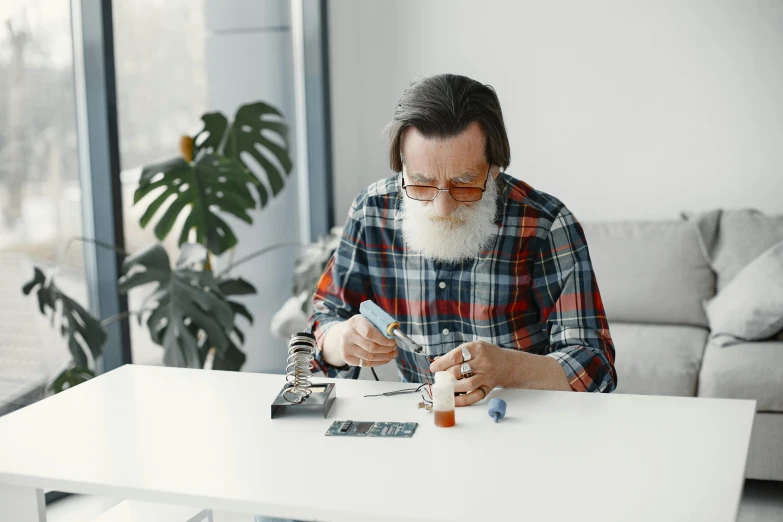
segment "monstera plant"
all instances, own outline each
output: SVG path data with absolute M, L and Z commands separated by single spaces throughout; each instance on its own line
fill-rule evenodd
M 252 224 L 251 210 L 264 208 L 270 199 L 281 192 L 292 169 L 289 153 L 288 127 L 277 109 L 263 102 L 240 106 L 232 122 L 219 112 L 202 115 L 203 127 L 194 137 L 184 136 L 180 142 L 181 156 L 143 168 L 134 197 L 134 205 L 146 203 L 146 208 L 139 221 L 143 228 L 155 220 L 154 233 L 161 242 L 182 222 L 178 237 L 180 257 L 173 266 L 162 244 L 156 243 L 135 254 L 129 254 L 114 246 L 85 238 L 71 238 L 65 248 L 75 240 L 88 241 L 105 248 L 112 248 L 123 256 L 122 275 L 118 282 L 120 292 L 125 293 L 134 288 L 151 283 L 156 284 L 138 310 L 101 320 L 91 315 L 84 307 L 62 292 L 55 282 L 60 263 L 48 274 L 35 266 L 34 278 L 21 289 L 26 295 L 36 290 L 40 312 L 59 322 L 61 333 L 66 338 L 72 361 L 48 383 L 48 390 L 55 393 L 94 377 L 96 362 L 108 337 L 106 327 L 112 322 L 134 315 L 140 323 L 145 321 L 152 341 L 163 347 L 165 365 L 182 367 L 239 370 L 246 360 L 243 352 L 244 334 L 236 325 L 240 316 L 252 323 L 253 317 L 246 307 L 230 297 L 255 294 L 255 289 L 248 281 L 228 276 L 232 268 L 275 247 L 251 254 L 218 273 L 213 272 L 212 256 L 225 253 L 237 246 L 237 237 L 224 217 L 230 215 Z M 258 169 L 265 174 L 266 184 L 253 171 Z

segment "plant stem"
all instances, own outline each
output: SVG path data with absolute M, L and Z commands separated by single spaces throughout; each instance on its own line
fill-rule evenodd
M 100 324 L 105 327 L 115 322 L 126 318 L 143 312 L 143 310 L 139 311 L 127 311 L 116 314 L 109 317 L 100 321 Z
M 138 310 L 132 311 L 127 311 L 116 314 L 108 317 L 100 321 L 101 325 L 105 327 L 117 321 L 128 317 L 142 314 L 145 312 L 153 310 L 157 307 L 153 306 L 148 306 Z
M 271 251 L 286 247 L 296 247 L 303 248 L 309 246 L 305 244 L 296 242 L 288 242 L 284 243 L 280 243 L 255 252 L 244 257 L 232 263 L 216 275 L 217 278 L 227 274 L 233 269 L 246 262 L 261 256 Z
M 204 370 L 212 370 L 214 364 L 215 352 L 215 348 L 211 346 L 205 359 L 205 361 L 203 367 Z
M 120 254 L 125 257 L 129 255 L 126 251 L 108 243 L 93 239 L 81 236 L 76 236 L 69 238 L 60 254 L 53 270 L 49 277 L 49 281 L 59 272 L 61 268 L 66 255 L 72 244 L 75 241 L 86 243 L 91 243 L 97 246 L 112 250 Z

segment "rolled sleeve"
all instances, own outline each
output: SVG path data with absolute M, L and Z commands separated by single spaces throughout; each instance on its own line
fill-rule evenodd
M 614 365 L 615 350 L 583 231 L 575 217 L 564 206 L 558 214 L 546 236 L 538 239 L 540 245 L 534 264 L 533 286 L 536 301 L 541 314 L 541 320 L 549 329 L 549 348 L 546 355 L 560 362 L 573 391 L 610 392 L 617 387 L 617 377 Z
M 616 377 L 613 376 L 613 372 L 605 371 L 606 363 L 591 349 L 584 346 L 567 346 L 546 355 L 556 360 L 562 366 L 571 387 L 574 391 L 603 392 L 612 392 L 616 386 Z
M 320 314 L 316 312 L 308 325 L 308 331 L 315 335 L 318 348 L 311 366 L 312 372 L 321 371 L 326 377 L 337 378 L 358 378 L 359 374 L 360 368 L 347 365 L 340 367 L 334 366 L 326 362 L 323 358 L 321 350 L 323 345 L 324 338 L 330 329 L 344 321 L 343 319 L 338 319 L 326 313 Z

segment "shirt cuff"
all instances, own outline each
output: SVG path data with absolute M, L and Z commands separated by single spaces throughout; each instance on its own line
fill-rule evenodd
M 316 319 L 314 319 L 308 327 L 309 331 L 315 335 L 318 352 L 322 350 L 325 337 L 327 333 L 331 328 L 344 321 L 343 319 L 327 316 L 323 316 Z
M 312 365 L 312 369 L 316 371 L 320 371 L 328 377 L 332 377 L 355 378 L 353 368 L 347 364 L 340 367 L 332 365 L 325 361 L 322 355 L 323 342 L 328 331 L 333 327 L 345 320 L 328 316 L 324 316 L 312 321 L 311 325 L 309 325 L 309 329 L 316 339 L 317 350 Z
M 551 353 L 545 355 L 554 359 L 562 366 L 569 384 L 574 391 L 602 391 L 605 386 L 598 386 L 605 383 L 596 383 L 591 375 L 588 374 L 584 365 L 592 361 L 596 355 L 593 352 L 582 346 L 567 346 Z

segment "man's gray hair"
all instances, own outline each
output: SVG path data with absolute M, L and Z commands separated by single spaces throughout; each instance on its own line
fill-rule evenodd
M 393 119 L 386 127 L 390 168 L 397 173 L 402 171 L 401 137 L 406 128 L 413 127 L 424 136 L 430 138 L 446 138 L 455 136 L 463 132 L 471 123 L 476 122 L 481 126 L 486 138 L 485 155 L 488 163 L 506 169 L 510 163 L 510 148 L 499 101 L 493 88 L 464 76 L 449 74 L 442 74 L 415 81 L 404 92 L 396 108 Z

